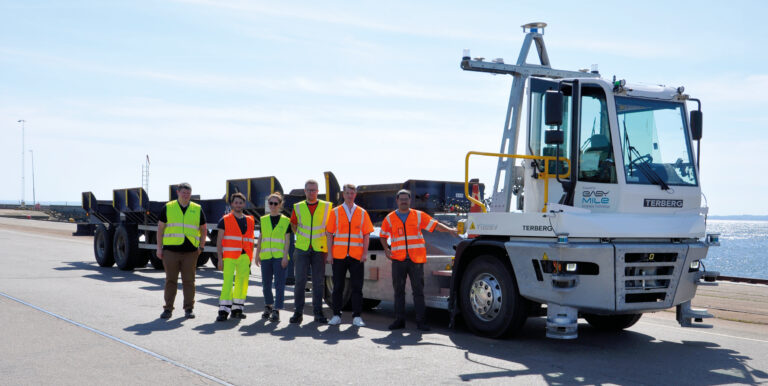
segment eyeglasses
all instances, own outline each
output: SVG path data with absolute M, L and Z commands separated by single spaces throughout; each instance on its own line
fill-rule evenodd
M 279 205 L 279 202 L 268 202 L 270 206 L 275 206 Z

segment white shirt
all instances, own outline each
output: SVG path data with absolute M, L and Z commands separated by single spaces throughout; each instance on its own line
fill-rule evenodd
M 348 222 L 351 222 L 352 216 L 356 208 L 356 204 L 353 203 L 353 204 L 350 209 L 349 205 L 348 207 L 345 201 L 343 204 L 342 202 L 342 206 L 346 213 L 348 220 Z

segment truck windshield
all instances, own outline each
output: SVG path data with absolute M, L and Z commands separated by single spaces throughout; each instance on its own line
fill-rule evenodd
M 657 101 L 622 97 L 615 97 L 620 136 L 622 144 L 623 161 L 627 183 L 668 185 L 697 186 L 697 180 L 691 154 L 682 103 Z

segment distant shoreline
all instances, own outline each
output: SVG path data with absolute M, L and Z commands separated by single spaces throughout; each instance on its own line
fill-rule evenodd
M 768 221 L 768 215 L 740 215 L 720 216 L 710 215 L 707 219 L 718 220 L 731 220 L 752 221 Z

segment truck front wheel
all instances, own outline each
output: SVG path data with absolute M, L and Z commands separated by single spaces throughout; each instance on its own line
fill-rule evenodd
M 599 330 L 606 331 L 619 331 L 630 327 L 637 323 L 643 314 L 604 315 L 588 314 L 583 314 L 584 319 L 593 327 Z
M 498 258 L 488 255 L 483 255 L 475 258 L 469 265 L 464 273 L 461 281 L 460 296 L 461 312 L 464 320 L 468 326 L 475 334 L 488 337 L 496 338 L 513 335 L 521 328 L 527 317 L 527 302 L 519 294 L 513 274 Z

